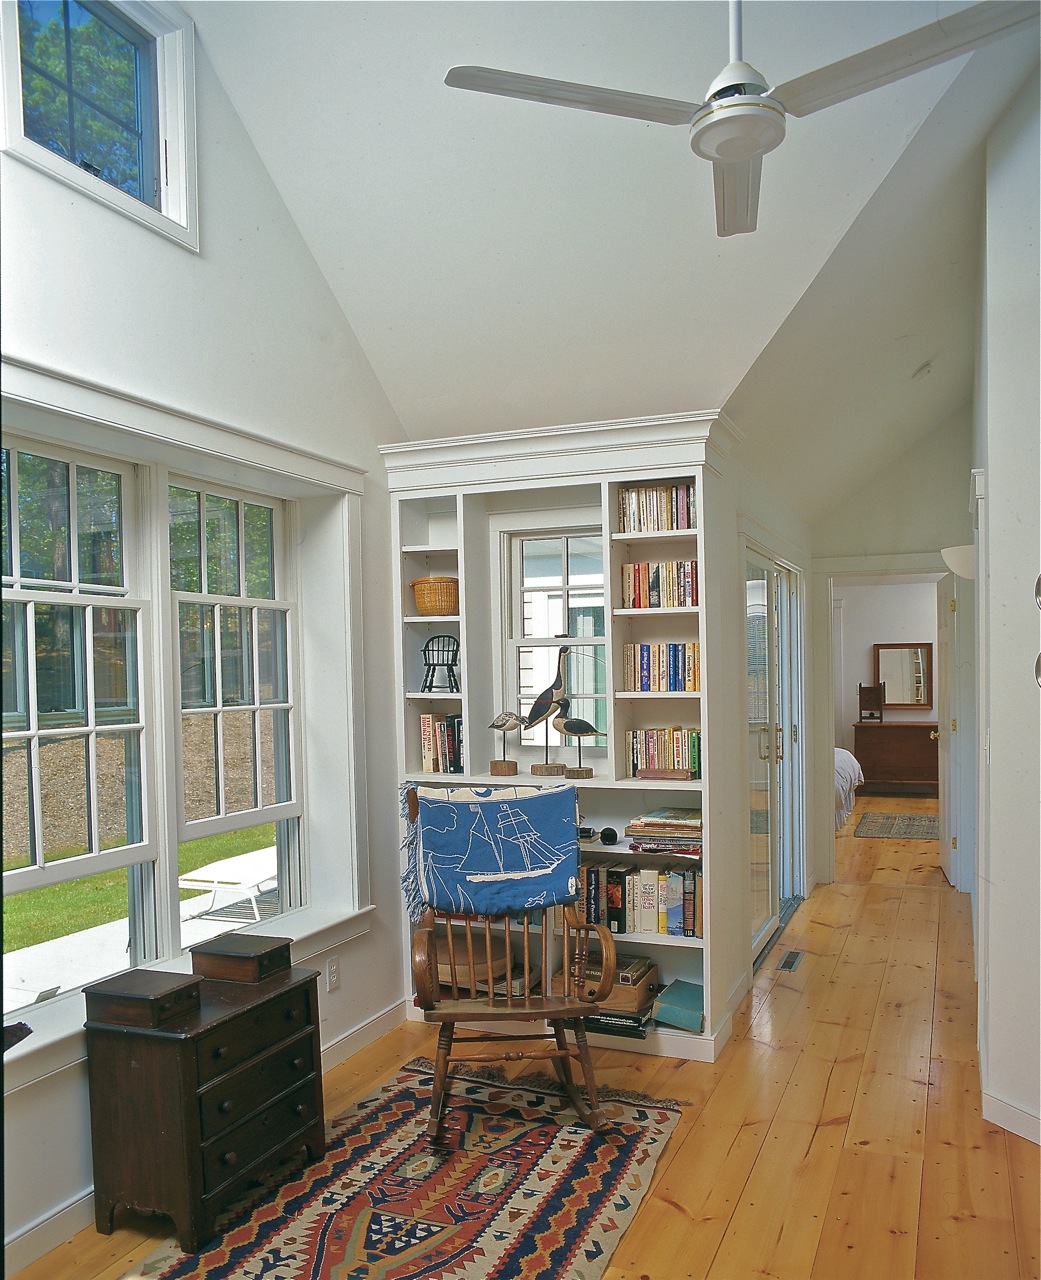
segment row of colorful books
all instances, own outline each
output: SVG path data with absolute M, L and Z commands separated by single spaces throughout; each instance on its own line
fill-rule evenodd
M 690 778 L 701 778 L 701 735 L 698 729 L 679 726 L 629 730 L 625 731 L 624 742 L 626 777 L 637 777 L 643 769 L 669 769 L 688 770 Z
M 442 715 L 422 713 L 420 717 L 420 735 L 422 772 L 447 773 L 463 773 L 463 738 L 462 717 L 458 715 Z
M 656 532 L 693 529 L 697 528 L 696 507 L 696 488 L 693 482 L 658 486 L 620 487 L 618 491 L 619 529 L 623 532 Z
M 648 643 L 627 643 L 623 645 L 622 689 L 626 691 L 665 692 L 696 692 L 700 690 L 700 643 L 690 642 Z
M 621 565 L 621 607 L 626 609 L 649 608 L 671 608 L 690 607 L 698 604 L 698 577 L 696 560 L 657 562 L 626 562 Z
M 703 886 L 700 852 L 685 855 L 683 861 L 650 867 L 586 859 L 580 865 L 578 911 L 590 923 L 606 925 L 612 933 L 623 935 L 642 933 L 682 937 L 703 937 Z

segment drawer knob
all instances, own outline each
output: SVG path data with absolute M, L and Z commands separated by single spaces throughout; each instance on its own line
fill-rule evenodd
M 302 1103 L 297 1103 L 293 1108 L 295 1115 L 302 1115 L 305 1111 L 305 1105 Z
M 223 1154 L 221 1158 L 223 1164 L 229 1166 L 234 1166 L 237 1161 L 237 1155 L 235 1151 L 230 1151 Z
M 218 1109 L 221 1114 L 228 1114 L 233 1110 L 234 1104 L 232 1100 L 224 1100 L 219 1105 Z
M 298 1071 L 302 1070 L 304 1068 L 306 1061 L 304 1057 L 300 1056 L 292 1060 L 292 1066 L 293 1070 Z
M 213 1051 L 213 1057 L 218 1060 L 226 1057 L 229 1051 L 227 1046 L 218 1046 Z
M 298 1009 L 291 1008 L 286 1010 L 284 1015 L 286 1020 L 291 1022 L 299 1020 L 300 1014 Z

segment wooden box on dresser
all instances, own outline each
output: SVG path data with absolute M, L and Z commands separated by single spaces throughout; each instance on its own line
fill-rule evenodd
M 85 989 L 87 1047 L 97 1230 L 111 1234 L 116 1205 L 172 1217 L 181 1248 L 194 1253 L 213 1236 L 217 1218 L 257 1175 L 269 1172 L 305 1146 L 313 1160 L 325 1156 L 325 1140 L 318 1026 L 317 972 L 286 966 L 257 980 L 220 980 L 196 975 L 197 997 L 192 996 L 187 975 L 136 969 Z M 288 939 L 257 939 L 261 944 L 282 943 L 288 958 Z
M 730 1035 L 732 1012 L 748 984 L 735 940 L 749 914 L 741 899 L 741 876 L 724 866 L 723 815 L 731 787 L 731 808 L 740 803 L 739 784 L 715 766 L 725 717 L 742 716 L 738 682 L 721 678 L 726 661 L 744 663 L 740 643 L 722 644 L 720 582 L 736 576 L 722 548 L 737 546 L 732 499 L 723 475 L 731 442 L 727 424 L 716 415 L 686 415 L 393 445 L 382 448 L 394 507 L 397 612 L 396 661 L 400 781 L 441 786 L 576 785 L 583 825 L 622 833 L 633 818 L 664 806 L 701 812 L 703 937 L 646 932 L 615 935 L 619 951 L 646 953 L 658 967 L 661 983 L 681 979 L 704 986 L 705 1024 L 701 1035 L 657 1024 L 641 1039 L 592 1034 L 591 1042 L 637 1051 L 712 1062 Z M 600 540 L 603 568 L 602 680 L 607 733 L 583 744 L 582 762 L 594 776 L 570 779 L 532 774 L 547 756 L 568 766 L 575 765 L 575 741 L 551 748 L 513 736 L 507 751 L 518 772 L 502 776 L 503 736 L 489 727 L 501 710 L 519 710 L 511 671 L 511 611 L 515 602 L 511 537 L 559 536 L 562 532 Z M 650 730 L 677 727 L 698 735 L 701 761 L 682 777 L 635 778 L 633 752 Z M 460 690 L 451 694 L 421 692 L 420 647 L 431 625 L 451 631 L 460 640 Z M 460 772 L 425 772 L 420 718 L 430 713 L 458 717 L 463 745 Z M 421 573 L 456 573 L 460 583 L 459 614 L 432 622 L 417 617 L 409 583 Z M 643 690 L 632 676 L 633 653 L 640 644 L 697 657 L 700 670 L 685 681 L 663 679 Z M 582 856 L 609 860 L 629 868 L 660 867 L 670 858 L 632 849 L 624 838 L 617 844 L 583 841 Z M 663 569 L 653 605 L 631 598 L 632 564 L 669 565 L 667 593 Z M 735 705 L 724 706 L 731 686 Z M 646 513 L 657 502 L 659 516 Z

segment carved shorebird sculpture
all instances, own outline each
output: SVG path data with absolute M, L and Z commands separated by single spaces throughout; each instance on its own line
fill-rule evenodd
M 566 658 L 570 651 L 570 646 L 564 646 L 558 650 L 557 671 L 554 682 L 535 698 L 526 718 L 527 727 L 533 727 L 549 719 L 558 706 L 565 687 L 565 674 Z
M 564 736 L 576 737 L 578 744 L 578 767 L 582 768 L 582 739 L 589 737 L 602 737 L 607 736 L 589 722 L 583 719 L 570 717 L 570 711 L 571 701 L 566 697 L 561 697 L 558 701 L 559 712 L 552 720 L 553 727 Z
M 506 734 L 523 727 L 527 724 L 527 720 L 524 716 L 510 710 L 499 713 L 491 723 L 488 728 L 502 732 L 502 759 L 506 761 Z

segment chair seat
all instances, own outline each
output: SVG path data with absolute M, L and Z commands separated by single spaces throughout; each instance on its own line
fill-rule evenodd
M 547 1020 L 584 1018 L 599 1012 L 599 1006 L 581 1000 L 549 996 L 530 996 L 526 998 L 515 997 L 509 1002 L 503 997 L 474 999 L 440 1000 L 435 1009 L 424 1012 L 425 1020 L 429 1022 L 464 1021 L 471 1022 L 505 1020 Z

